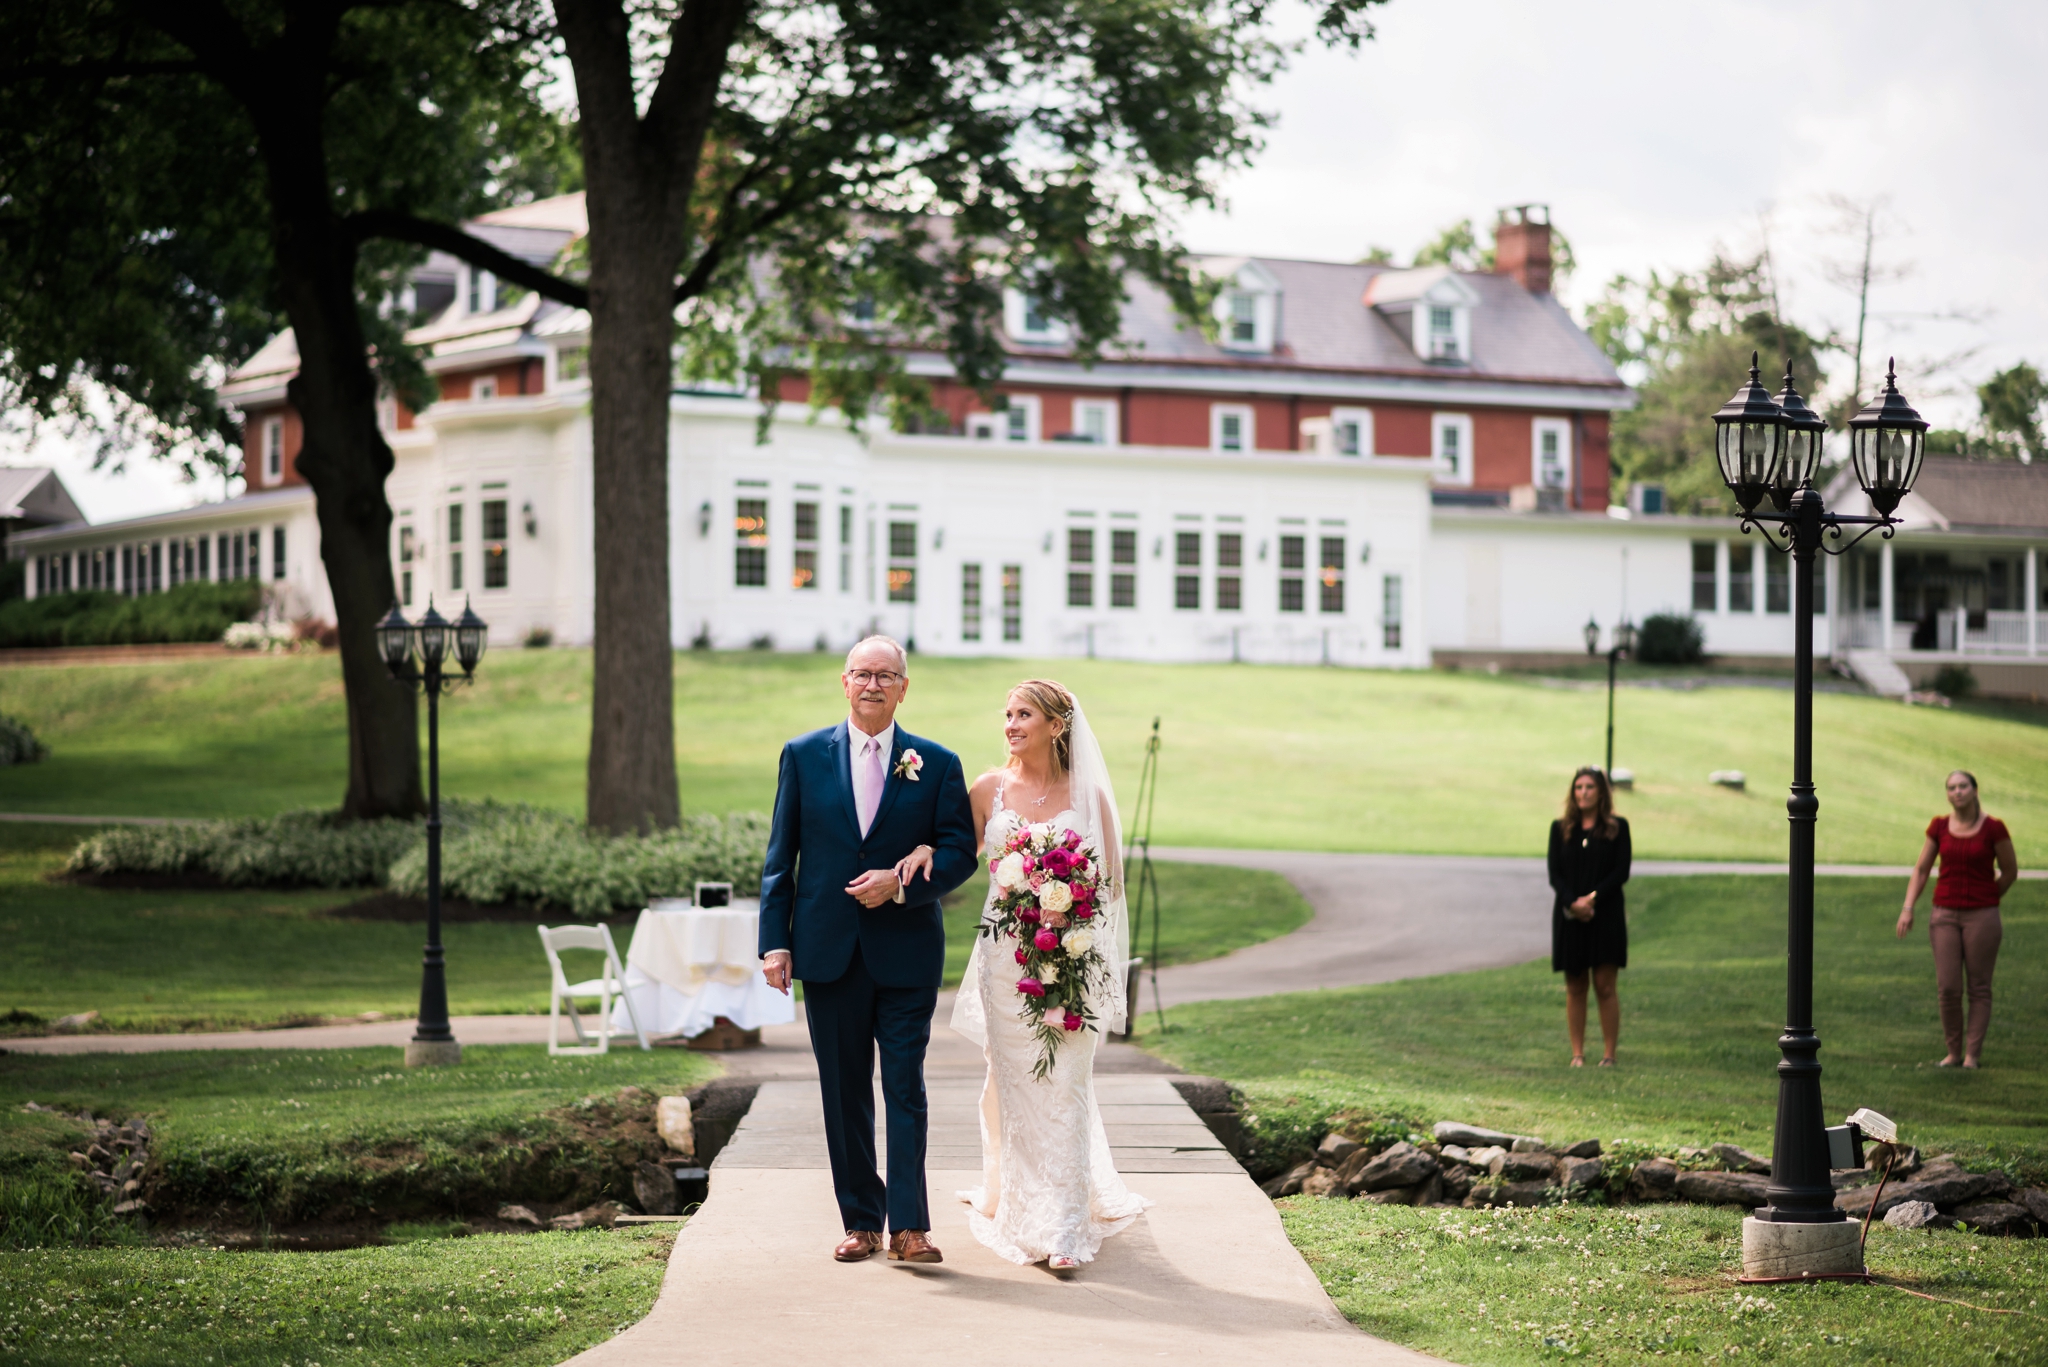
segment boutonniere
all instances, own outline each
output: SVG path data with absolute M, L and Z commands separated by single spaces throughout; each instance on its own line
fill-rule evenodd
M 914 748 L 905 748 L 894 767 L 894 776 L 913 782 L 919 781 L 919 772 L 923 766 L 923 761 Z

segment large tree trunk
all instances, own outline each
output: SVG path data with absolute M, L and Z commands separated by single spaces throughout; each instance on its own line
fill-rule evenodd
M 591 344 L 595 590 L 593 710 L 587 777 L 588 821 L 597 829 L 622 832 L 677 826 L 680 816 L 674 737 L 669 540 L 668 434 L 672 367 L 674 253 L 661 251 L 659 215 L 615 193 L 591 196 Z
M 315 491 L 324 562 L 336 610 L 349 730 L 349 777 L 341 814 L 350 818 L 416 815 L 424 810 L 415 696 L 389 676 L 377 648 L 374 626 L 396 599 L 389 552 L 392 517 L 384 486 L 395 460 L 375 420 L 377 387 L 357 309 L 355 286 L 356 244 L 331 211 L 315 91 L 295 117 L 258 117 L 273 214 L 280 288 L 300 353 L 299 371 L 289 385 L 289 397 L 302 418 L 305 440 L 296 466 Z
M 688 244 L 688 211 L 705 132 L 734 33 L 745 11 L 745 0 L 686 0 L 672 27 L 668 62 L 642 116 L 638 114 L 627 19 L 619 0 L 556 0 L 555 11 L 577 82 L 590 228 L 590 284 L 595 572 L 595 670 L 587 797 L 589 824 L 615 833 L 676 825 L 680 817 L 674 746 L 668 475 L 676 278 Z

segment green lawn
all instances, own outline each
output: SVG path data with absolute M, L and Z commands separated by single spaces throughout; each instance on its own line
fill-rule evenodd
M 1898 1231 L 1876 1223 L 1867 1246 L 1868 1267 L 1891 1285 L 1740 1286 L 1740 1211 L 1686 1206 L 1468 1211 L 1378 1206 L 1365 1202 L 1296 1197 L 1279 1203 L 1285 1229 L 1344 1313 L 1364 1330 L 1469 1367 L 1515 1367 L 1578 1358 L 1610 1364 L 1681 1360 L 1733 1363 L 1927 1364 L 2048 1361 L 2048 1323 L 2039 1307 L 2048 1290 L 2048 1246 L 2037 1240 L 1983 1238 L 1958 1231 Z
M 0 993 L 0 1011 L 23 1011 L 45 1020 L 97 1009 L 108 1028 L 149 1031 L 233 1028 L 380 1012 L 405 1017 L 416 1010 L 423 925 L 334 919 L 319 913 L 362 897 L 363 892 L 200 890 L 150 891 L 82 887 L 47 880 L 81 834 L 77 827 L 0 823 L 0 940 L 14 969 Z M 1305 901 L 1278 875 L 1216 866 L 1158 864 L 1161 895 L 1168 910 L 1161 957 L 1167 963 L 1206 958 L 1296 929 L 1311 916 Z M 467 921 L 444 926 L 451 1010 L 457 1014 L 535 1013 L 547 1010 L 545 963 L 531 924 Z M 986 885 L 982 874 L 948 900 L 948 983 L 963 971 Z M 24 1021 L 6 1029 L 32 1033 L 41 1027 Z M 623 953 L 631 930 L 617 931 Z
M 1545 960 L 1515 967 L 1365 987 L 1185 1006 L 1168 1013 L 1168 1034 L 1143 1018 L 1141 1043 L 1189 1071 L 1228 1078 L 1247 1087 L 1272 1162 L 1292 1144 L 1313 1143 L 1331 1112 L 1346 1111 L 1424 1125 L 1449 1118 L 1570 1143 L 1586 1137 L 1670 1145 L 1732 1141 L 1769 1152 L 1775 1104 L 1774 1068 L 1784 1003 L 1784 882 L 1776 877 L 1643 878 L 1631 885 L 1631 962 L 1620 978 L 1623 1018 L 1619 1068 L 1568 1070 L 1561 981 Z M 1816 1012 L 1830 1121 L 1864 1105 L 1895 1118 L 1909 1142 L 1975 1160 L 2018 1162 L 2038 1180 L 2048 1174 L 2048 1068 L 2039 1047 L 2048 1034 L 2048 884 L 2024 882 L 2007 895 L 1994 1017 L 1981 1073 L 1942 1069 L 1932 963 L 1924 929 L 1902 942 L 1892 935 L 1900 892 L 1892 880 L 1832 878 L 1821 881 L 1817 919 Z
M 1605 694 L 1508 674 L 919 658 L 903 724 L 961 750 L 972 770 L 1000 759 L 997 720 L 1006 685 L 1031 672 L 1062 678 L 1082 696 L 1129 802 L 1152 717 L 1161 717 L 1164 746 L 1156 838 L 1163 844 L 1534 854 L 1572 767 L 1601 754 Z M 0 711 L 24 717 L 55 750 L 46 764 L 0 770 L 0 810 L 165 815 L 261 814 L 337 801 L 344 777 L 344 722 L 337 667 L 332 657 L 287 657 L 99 667 L 0 669 Z M 2048 710 L 2011 707 L 1910 708 L 1862 696 L 1823 694 L 1815 703 L 1820 855 L 1825 860 L 1909 863 L 1928 817 L 1941 808 L 1941 777 L 1959 764 L 1980 774 L 1988 807 L 2012 825 L 2023 863 L 2048 859 Z M 1712 687 L 1689 691 L 1629 689 L 1619 697 L 1617 759 L 1639 775 L 1624 803 L 1643 856 L 1777 858 L 1784 853 L 1791 700 L 1784 688 Z M 498 651 L 444 710 L 444 778 L 451 793 L 582 810 L 590 685 L 588 651 Z M 842 716 L 834 657 L 745 653 L 677 656 L 678 755 L 688 809 L 767 809 L 781 741 Z M 1708 771 L 1746 770 L 1747 794 L 1707 786 Z
M 660 1290 L 674 1226 L 522 1236 L 487 1236 L 318 1253 L 229 1252 L 164 1248 L 44 1249 L 0 1257 L 0 1359 L 49 1367 L 203 1367 L 207 1364 L 403 1364 L 407 1367 L 552 1367 L 644 1318 Z

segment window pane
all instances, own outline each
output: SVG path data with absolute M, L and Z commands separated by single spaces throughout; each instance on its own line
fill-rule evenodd
M 1283 577 L 1279 582 L 1280 598 L 1280 610 L 1284 612 L 1300 612 L 1304 610 L 1304 587 L 1302 579 L 1298 577 Z
M 1716 607 L 1716 542 L 1693 542 L 1692 547 L 1692 606 L 1695 611 L 1713 612 Z
M 1340 537 L 1321 537 L 1320 542 L 1320 584 L 1319 607 L 1323 613 L 1340 613 L 1344 611 L 1344 555 L 1345 539 Z
M 793 552 L 792 587 L 799 590 L 814 590 L 818 588 L 817 575 L 817 551 L 813 548 L 798 548 Z
M 286 577 L 286 529 L 282 526 L 273 527 L 272 547 L 272 579 L 282 579 Z M 188 542 L 181 552 L 187 558 L 184 567 L 188 579 L 192 567 L 190 563 L 190 546 Z
M 794 506 L 795 521 L 794 534 L 796 540 L 801 542 L 818 540 L 818 504 L 814 502 L 796 502 Z
M 1196 575 L 1177 575 L 1175 582 L 1175 608 L 1182 610 L 1198 610 L 1200 606 L 1200 577 Z
M 1401 575 L 1388 575 L 1383 577 L 1382 612 L 1383 649 L 1398 649 L 1401 645 L 1402 613 L 1403 594 Z
M 908 565 L 891 565 L 887 572 L 888 601 L 892 602 L 913 603 L 917 601 L 916 590 L 916 567 Z
M 487 541 L 500 541 L 507 538 L 509 521 L 507 500 L 487 500 L 481 504 L 482 537 Z
M 1334 424 L 1335 449 L 1341 454 L 1349 456 L 1360 455 L 1360 430 L 1358 422 L 1353 419 Z
M 448 539 L 451 544 L 458 544 L 464 540 L 464 505 L 454 503 L 447 508 Z
M 1021 642 L 1021 565 L 1004 565 L 1002 572 L 1003 616 L 1003 639 L 1007 642 Z
M 1788 613 L 1791 609 L 1790 560 L 1788 556 L 1765 552 L 1765 611 L 1773 613 Z
M 1729 612 L 1754 612 L 1755 606 L 1752 545 L 1729 543 Z
M 913 522 L 890 522 L 889 527 L 889 555 L 892 560 L 914 560 L 917 555 L 917 524 Z
M 1299 571 L 1305 567 L 1305 537 L 1282 535 L 1280 539 L 1280 567 L 1284 570 L 1292 570 Z
M 1230 568 L 1238 568 L 1242 566 L 1242 535 L 1238 533 L 1219 533 L 1217 537 L 1217 563 L 1219 567 Z
M 1093 606 L 1093 573 L 1082 571 L 1070 571 L 1068 575 L 1067 606 L 1072 607 L 1087 608 Z
M 1241 611 L 1241 578 L 1236 575 L 1218 576 L 1216 583 L 1216 605 L 1219 610 L 1228 611 Z
M 1137 561 L 1137 532 L 1131 529 L 1113 529 L 1111 533 L 1111 560 L 1113 564 L 1124 565 L 1135 565 Z
M 1197 532 L 1178 532 L 1176 536 L 1176 565 L 1183 567 L 1199 567 L 1201 563 L 1201 534 Z
M 487 543 L 484 552 L 484 570 L 483 587 L 487 589 L 502 589 L 507 587 L 509 582 L 507 549 L 503 543 Z
M 977 563 L 964 563 L 961 568 L 962 639 L 966 641 L 980 641 L 982 637 L 981 616 L 981 565 Z
M 1221 449 L 1234 451 L 1243 449 L 1243 418 L 1241 414 L 1227 413 L 1219 417 L 1220 443 Z
M 735 585 L 741 587 L 765 587 L 767 583 L 767 503 L 765 499 L 742 498 L 735 501 L 734 527 L 736 540 L 735 553 Z
M 1094 531 L 1090 528 L 1068 528 L 1068 559 L 1070 564 L 1092 564 L 1094 560 Z
M 1136 604 L 1136 576 L 1132 573 L 1116 573 L 1111 575 L 1111 591 L 1110 606 L 1114 608 L 1134 608 Z

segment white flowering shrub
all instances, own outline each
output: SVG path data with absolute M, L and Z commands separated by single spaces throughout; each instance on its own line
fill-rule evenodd
M 271 652 L 294 651 L 302 645 L 295 627 L 291 623 L 277 621 L 267 622 L 244 621 L 232 624 L 222 633 L 222 644 L 231 649 Z

